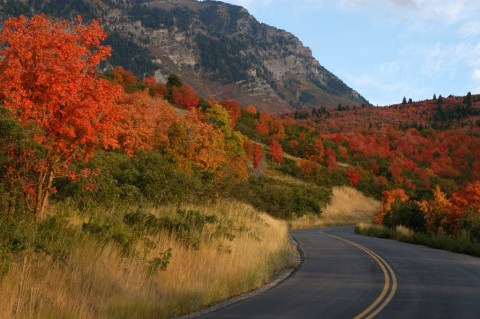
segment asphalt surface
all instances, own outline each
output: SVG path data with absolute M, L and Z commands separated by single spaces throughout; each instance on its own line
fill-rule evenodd
M 467 256 L 389 240 L 360 236 L 353 233 L 353 227 L 338 227 L 322 230 L 304 230 L 292 232 L 302 251 L 304 260 L 299 269 L 289 278 L 274 288 L 262 294 L 200 317 L 202 318 L 405 318 L 480 318 L 480 259 Z

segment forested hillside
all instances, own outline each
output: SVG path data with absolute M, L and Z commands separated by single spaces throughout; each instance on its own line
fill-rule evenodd
M 254 104 L 243 104 L 231 99 L 209 99 L 201 96 L 179 76 L 173 74 L 163 83 L 150 76 L 142 78 L 119 66 L 103 70 L 99 66 L 110 55 L 110 48 L 103 45 L 108 36 L 97 20 L 85 22 L 80 18 L 67 21 L 52 21 L 43 14 L 31 18 L 21 17 L 8 19 L 0 35 L 0 254 L 0 317 L 107 317 L 166 318 L 194 311 L 223 299 L 255 288 L 269 280 L 276 271 L 295 265 L 288 241 L 287 223 L 321 217 L 332 197 L 344 186 L 352 186 L 383 202 L 373 221 L 389 226 L 404 225 L 431 235 L 464 236 L 473 245 L 479 244 L 480 206 L 480 98 L 476 96 L 438 98 L 381 108 L 339 105 L 336 110 L 317 108 L 275 115 L 259 111 Z

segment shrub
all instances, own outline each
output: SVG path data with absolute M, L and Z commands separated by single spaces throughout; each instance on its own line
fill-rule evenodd
M 74 182 L 66 178 L 60 179 L 56 185 L 58 192 L 55 197 L 57 200 L 74 199 L 80 209 L 87 210 L 100 204 L 110 206 L 115 203 L 132 204 L 147 202 L 158 206 L 170 203 L 197 202 L 214 197 L 216 187 L 213 175 L 199 170 L 194 170 L 189 174 L 178 169 L 174 160 L 167 155 L 156 152 L 146 152 L 137 154 L 131 158 L 121 152 L 104 152 L 90 161 L 87 168 L 101 172 L 97 176 L 93 176 L 88 180 Z M 95 189 L 92 193 L 85 188 L 88 183 L 95 185 Z
M 417 232 L 426 232 L 426 222 L 423 214 L 420 208 L 416 202 L 412 201 L 397 201 L 392 204 L 391 210 L 387 212 L 385 216 L 383 221 L 384 225 L 390 228 L 394 228 L 397 226 L 401 225 L 411 229 Z
M 302 216 L 308 213 L 320 214 L 322 209 L 328 202 L 331 196 L 331 189 L 312 185 L 292 184 L 285 183 L 269 178 L 252 176 L 247 183 L 240 185 L 235 191 L 232 196 L 240 200 L 245 201 L 257 208 L 264 211 L 275 217 L 287 219 L 297 216 Z

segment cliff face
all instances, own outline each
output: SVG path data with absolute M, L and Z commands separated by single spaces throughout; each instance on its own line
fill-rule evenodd
M 3 16 L 44 12 L 50 15 L 68 17 L 80 14 L 90 18 L 102 17 L 104 26 L 109 34 L 109 42 L 114 50 L 111 63 L 133 70 L 139 77 L 154 72 L 159 81 L 164 81 L 169 74 L 176 73 L 202 95 L 218 99 L 226 97 L 235 99 L 244 104 L 254 104 L 260 109 L 271 112 L 280 112 L 295 108 L 368 103 L 364 98 L 323 67 L 313 57 L 310 49 L 306 47 L 291 33 L 260 23 L 244 8 L 215 1 L 171 0 L 31 0 L 15 1 L 5 0 L 0 6 Z

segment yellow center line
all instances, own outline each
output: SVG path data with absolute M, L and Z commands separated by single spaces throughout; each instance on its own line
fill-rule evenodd
M 361 245 L 343 238 L 337 236 L 326 234 L 321 231 L 321 233 L 327 236 L 340 240 L 349 244 L 363 251 L 369 255 L 380 267 L 384 275 L 384 279 L 385 283 L 382 291 L 372 304 L 359 314 L 353 318 L 356 319 L 360 319 L 362 318 L 369 319 L 373 318 L 385 308 L 392 299 L 397 289 L 397 279 L 395 274 L 393 270 L 389 264 L 380 256 L 369 249 Z M 387 294 L 389 295 L 384 299 Z M 388 294 L 389 289 L 390 291 Z

